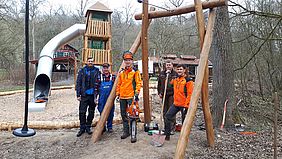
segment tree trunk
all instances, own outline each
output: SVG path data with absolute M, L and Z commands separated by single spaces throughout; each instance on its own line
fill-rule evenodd
M 231 36 L 229 20 L 228 9 L 227 5 L 222 7 L 218 8 L 216 18 L 214 34 L 213 57 L 213 98 L 212 104 L 213 106 L 213 121 L 215 127 L 219 127 L 222 121 L 223 111 L 225 101 L 228 100 L 227 108 L 226 113 L 225 128 L 233 125 L 232 117 L 232 113 L 234 106 L 235 101 L 234 94 L 234 66 L 232 50 L 231 43 Z

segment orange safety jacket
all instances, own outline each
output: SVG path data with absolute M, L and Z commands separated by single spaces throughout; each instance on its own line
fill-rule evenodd
M 120 72 L 116 89 L 116 95 L 120 97 L 120 99 L 128 99 L 133 98 L 135 94 L 139 94 L 142 84 L 141 76 L 139 70 L 138 70 L 135 68 L 126 68 Z M 134 88 L 135 86 L 135 90 Z
M 182 107 L 189 108 L 190 100 L 193 91 L 194 83 L 191 78 L 180 76 L 182 77 L 179 77 L 170 81 L 170 84 L 173 85 L 174 93 L 174 105 L 178 107 Z

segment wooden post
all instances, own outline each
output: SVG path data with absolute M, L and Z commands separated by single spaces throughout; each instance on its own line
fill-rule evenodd
M 202 84 L 205 72 L 206 66 L 208 61 L 208 57 L 212 41 L 212 37 L 215 19 L 215 8 L 210 11 L 208 22 L 206 34 L 204 39 L 203 48 L 200 55 L 199 65 L 198 69 L 198 73 L 195 80 L 195 84 L 188 111 L 182 127 L 178 141 L 178 142 L 175 155 L 175 159 L 183 159 L 184 157 L 186 148 L 188 144 L 188 140 L 196 113 L 198 101 L 201 91 Z
M 149 19 L 165 17 L 177 15 L 193 12 L 195 11 L 195 5 L 193 4 L 189 5 L 183 7 L 180 7 L 173 9 L 165 11 L 153 11 L 148 13 Z M 227 5 L 228 1 L 226 0 L 209 0 L 211 1 L 206 1 L 202 2 L 202 8 L 205 9 L 223 6 Z M 142 18 L 142 14 L 136 14 L 135 17 L 136 20 L 141 20 Z
M 143 3 L 142 25 L 142 33 L 141 39 L 142 49 L 142 71 L 143 89 L 143 101 L 144 113 L 145 123 L 149 124 L 151 121 L 151 115 L 149 101 L 149 83 L 148 64 L 148 35 L 147 37 L 148 31 L 148 0 L 144 0 Z
M 119 80 L 115 80 L 113 87 L 109 96 L 106 103 L 102 113 L 98 122 L 95 129 L 94 130 L 92 137 L 92 139 L 94 143 L 98 141 L 101 135 L 104 128 L 105 123 L 109 115 L 111 108 L 112 110 L 113 103 L 115 99 L 116 95 L 116 91 L 117 81 Z M 141 43 L 141 31 L 140 31 L 137 36 L 135 40 L 130 49 L 130 51 L 134 54 L 135 54 L 137 50 Z M 119 71 L 120 73 L 121 68 L 124 68 L 124 62 L 123 62 L 120 67 L 118 72 L 117 77 L 119 76 Z M 150 8 L 150 10 L 154 10 L 156 8 Z M 151 21 L 151 19 L 148 24 L 149 25 Z
M 82 49 L 82 57 L 81 66 L 85 66 L 84 65 L 88 57 L 87 53 L 88 55 L 88 36 L 84 35 L 84 41 L 83 48 L 85 49 Z
M 277 159 L 277 131 L 278 129 L 277 130 L 278 125 L 277 127 L 278 123 L 277 118 L 277 114 L 279 106 L 279 103 L 278 96 L 277 92 L 275 92 L 274 97 L 274 136 L 273 143 L 274 155 L 274 159 Z
M 205 122 L 206 132 L 208 143 L 208 144 L 210 147 L 214 147 L 214 132 L 212 122 L 212 117 L 210 112 L 209 101 L 208 92 L 209 94 L 208 86 L 209 72 L 208 67 L 208 63 L 207 63 L 205 71 L 204 76 L 202 87 L 202 94 L 201 98 L 204 116 Z M 198 28 L 199 35 L 200 41 L 200 45 L 201 51 L 203 46 L 205 33 L 205 24 L 204 17 L 201 0 L 194 0 L 195 5 L 196 13 Z
M 74 85 L 76 90 L 76 86 L 77 74 L 76 76 L 77 72 L 77 58 L 74 54 Z

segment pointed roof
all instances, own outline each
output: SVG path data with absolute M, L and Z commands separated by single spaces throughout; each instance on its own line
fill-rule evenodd
M 111 10 L 103 4 L 98 1 L 99 2 L 97 2 L 93 5 L 90 7 L 89 8 L 87 11 L 85 17 L 87 15 L 88 11 L 96 11 L 107 12 L 111 13 L 114 11 Z

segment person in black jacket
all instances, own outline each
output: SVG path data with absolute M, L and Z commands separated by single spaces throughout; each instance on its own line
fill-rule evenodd
M 173 63 L 169 60 L 168 59 L 165 63 L 165 70 L 161 71 L 159 76 L 158 78 L 158 82 L 157 89 L 159 97 L 163 100 L 164 100 L 165 100 L 164 104 L 163 115 L 163 119 L 165 119 L 165 115 L 169 109 L 173 104 L 173 88 L 171 87 L 169 87 L 169 83 L 166 92 L 166 94 L 165 99 L 163 99 L 164 96 L 165 82 L 167 74 L 168 74 L 168 84 L 172 79 L 177 78 L 178 75 L 177 75 L 176 71 L 173 70 Z M 176 118 L 175 116 L 173 120 L 174 122 L 174 123 L 171 129 L 172 129 L 171 133 L 173 134 L 174 130 L 173 130 L 175 126 L 176 122 Z M 165 123 L 164 124 L 165 126 Z
M 80 103 L 79 104 L 79 111 L 80 129 L 78 133 L 77 132 L 77 137 L 81 136 L 85 131 L 90 135 L 91 133 L 92 135 L 91 127 L 93 118 L 94 120 L 94 115 L 96 104 L 95 102 L 97 97 L 100 83 L 100 73 L 99 69 L 94 66 L 93 65 L 93 58 L 89 57 L 87 60 L 86 66 L 85 66 L 79 71 L 76 84 L 76 91 L 77 99 Z M 86 118 L 86 114 L 88 108 L 88 115 Z

